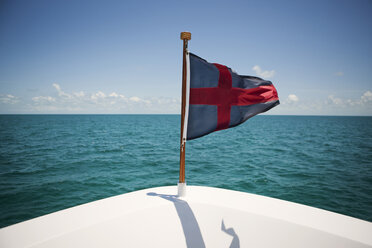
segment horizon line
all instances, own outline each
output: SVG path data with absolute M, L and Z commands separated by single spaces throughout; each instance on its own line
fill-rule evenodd
M 12 116 L 19 115 L 35 115 L 33 116 L 42 115 L 56 115 L 54 116 L 61 115 L 76 115 L 74 116 L 83 115 L 175 115 L 179 116 L 182 114 L 175 114 L 165 113 L 161 114 L 157 113 L 124 113 L 120 114 L 100 113 L 60 113 L 58 114 L 52 113 L 5 113 L 0 113 L 0 116 L 7 116 L 14 115 Z M 317 115 L 297 114 L 260 114 L 255 116 L 307 116 L 312 117 L 310 116 L 317 117 L 372 117 L 372 115 L 325 115 L 323 114 Z

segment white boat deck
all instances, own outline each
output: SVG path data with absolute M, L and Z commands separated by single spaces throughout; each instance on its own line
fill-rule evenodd
M 142 190 L 101 200 L 64 210 L 0 229 L 0 247 L 159 247 L 372 247 L 372 223 L 354 218 L 311 207 L 271 198 L 241 192 L 207 187 L 187 186 L 187 195 L 183 198 L 177 198 L 177 186 L 170 186 Z

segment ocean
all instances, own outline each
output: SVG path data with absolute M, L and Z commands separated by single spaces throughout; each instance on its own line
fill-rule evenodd
M 180 115 L 0 115 L 0 227 L 6 226 L 77 205 L 145 188 L 177 184 L 179 172 L 179 137 Z M 259 115 L 234 128 L 213 133 L 204 137 L 187 142 L 186 149 L 186 180 L 188 185 L 199 185 L 217 187 L 253 193 L 295 202 L 328 210 L 372 222 L 372 117 L 291 116 L 277 116 Z

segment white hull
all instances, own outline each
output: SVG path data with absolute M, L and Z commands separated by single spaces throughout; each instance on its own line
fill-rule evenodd
M 187 195 L 183 198 L 177 198 L 177 186 L 169 186 L 142 190 L 101 200 L 64 210 L 0 229 L 0 247 L 159 247 L 372 247 L 372 223 L 327 211 L 289 202 L 257 195 L 209 187 L 187 186 Z

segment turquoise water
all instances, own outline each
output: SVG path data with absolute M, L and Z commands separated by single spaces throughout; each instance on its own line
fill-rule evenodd
M 167 185 L 176 185 L 178 178 L 180 117 L 175 115 L 0 115 L 0 227 L 2 227 L 76 205 L 144 188 Z M 187 143 L 186 152 L 186 177 L 188 184 L 219 187 L 264 195 L 300 203 L 372 221 L 372 117 L 316 117 L 294 116 L 256 116 L 239 127 L 214 133 Z

